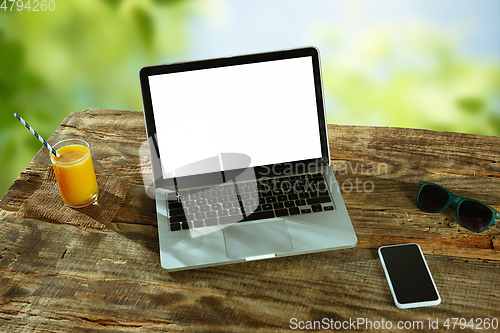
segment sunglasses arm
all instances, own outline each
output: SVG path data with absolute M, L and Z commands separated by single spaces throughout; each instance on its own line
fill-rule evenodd
M 493 223 L 491 224 L 495 224 L 498 223 L 494 220 L 500 220 L 500 212 L 495 210 L 494 209 L 494 214 L 495 216 L 493 218 Z

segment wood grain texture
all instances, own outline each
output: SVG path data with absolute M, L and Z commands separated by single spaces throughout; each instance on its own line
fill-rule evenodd
M 91 145 L 96 171 L 133 178 L 124 203 L 107 231 L 88 230 L 36 219 L 24 219 L 16 214 L 23 202 L 43 183 L 50 160 L 42 148 L 0 201 L 0 332 L 175 332 L 180 331 L 241 332 L 272 332 L 290 330 L 291 318 L 306 321 L 365 319 L 373 321 L 391 321 L 395 327 L 398 321 L 423 322 L 439 318 L 440 331 L 446 318 L 500 318 L 500 241 L 498 225 L 481 234 L 469 232 L 458 225 L 454 211 L 450 209 L 438 214 L 428 214 L 419 210 L 414 203 L 418 180 L 437 182 L 459 195 L 479 199 L 500 210 L 500 138 L 475 135 L 395 128 L 329 125 L 330 151 L 334 170 L 359 240 L 357 248 L 169 273 L 160 268 L 155 204 L 143 188 L 138 151 L 145 138 L 142 112 L 94 109 L 68 115 L 48 141 L 52 144 L 66 137 L 83 136 Z M 400 311 L 395 307 L 376 252 L 378 246 L 416 241 L 421 245 L 443 300 L 440 306 Z M 378 331 L 361 326 L 359 331 Z

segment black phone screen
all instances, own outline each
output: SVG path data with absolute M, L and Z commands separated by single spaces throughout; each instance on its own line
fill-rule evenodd
M 433 281 L 418 245 L 414 244 L 407 244 L 399 246 L 382 247 L 380 251 L 396 297 L 399 303 L 403 304 L 433 301 L 439 300 L 439 296 L 435 288 Z

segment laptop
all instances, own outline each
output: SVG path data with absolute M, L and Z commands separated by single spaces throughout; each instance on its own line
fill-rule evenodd
M 169 271 L 174 271 L 354 247 L 358 241 L 330 164 L 329 147 L 323 96 L 319 52 L 315 47 L 302 48 L 230 57 L 143 67 L 139 73 L 153 178 L 156 204 L 161 267 Z

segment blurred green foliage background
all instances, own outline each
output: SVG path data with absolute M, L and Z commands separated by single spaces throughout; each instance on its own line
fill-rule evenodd
M 33 12 L 26 9 L 0 10 L 0 198 L 42 146 L 12 115 L 16 111 L 43 136 L 48 139 L 67 114 L 91 107 L 142 110 L 138 72 L 143 65 L 258 52 L 309 45 L 315 45 L 321 50 L 325 96 L 329 123 L 410 127 L 493 135 L 500 135 L 500 2 L 467 0 L 439 2 L 410 0 L 392 1 L 261 0 L 249 1 L 207 0 L 55 0 L 55 11 Z M 450 17 L 465 17 L 465 21 L 450 21 Z M 489 42 L 491 47 L 482 50 Z

